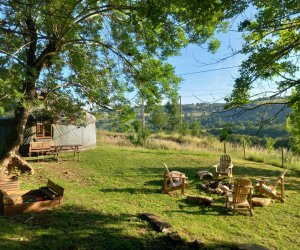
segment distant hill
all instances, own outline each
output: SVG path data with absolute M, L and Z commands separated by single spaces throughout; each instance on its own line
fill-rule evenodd
M 267 106 L 261 106 L 255 109 L 255 104 L 251 104 L 245 109 L 224 110 L 224 104 L 220 103 L 211 104 L 201 103 L 195 104 L 187 104 L 182 107 L 184 116 L 184 120 L 190 122 L 196 120 L 200 120 L 202 128 L 212 131 L 217 128 L 222 128 L 229 123 L 231 128 L 235 133 L 260 136 L 260 137 L 267 136 L 271 137 L 286 136 L 287 132 L 285 128 L 286 119 L 291 110 L 291 109 L 281 104 L 274 104 Z M 261 127 L 263 121 L 267 120 L 270 119 L 270 121 Z
M 208 134 L 219 136 L 224 128 L 229 128 L 232 132 L 231 140 L 239 143 L 246 138 L 252 144 L 257 144 L 264 145 L 266 142 L 266 137 L 275 139 L 277 146 L 284 146 L 288 147 L 289 141 L 289 136 L 285 127 L 287 116 L 292 110 L 280 104 L 274 104 L 267 106 L 262 106 L 255 108 L 261 101 L 248 105 L 247 110 L 240 109 L 228 110 L 224 110 L 224 103 L 204 103 L 188 104 L 182 105 L 183 118 L 183 122 L 190 125 L 190 129 L 192 123 L 199 122 L 202 132 Z M 121 124 L 119 121 L 108 118 L 98 120 L 98 126 L 102 129 L 120 131 L 124 131 L 130 127 L 129 123 L 125 124 Z M 151 113 L 145 111 L 145 117 L 146 123 L 150 128 L 155 129 L 151 123 Z M 269 120 L 268 122 L 262 126 L 262 121 Z M 140 108 L 135 107 L 137 115 Z M 148 110 L 146 106 L 144 110 Z

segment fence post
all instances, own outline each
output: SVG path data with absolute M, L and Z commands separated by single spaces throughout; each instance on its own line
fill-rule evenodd
M 224 140 L 224 154 L 226 154 L 226 142 Z
M 281 161 L 282 159 L 281 164 L 282 162 L 281 166 L 283 169 L 284 165 L 284 150 L 282 146 L 281 148 Z
M 245 144 L 245 140 L 243 140 L 243 149 L 244 155 L 244 159 L 246 159 L 246 151 Z

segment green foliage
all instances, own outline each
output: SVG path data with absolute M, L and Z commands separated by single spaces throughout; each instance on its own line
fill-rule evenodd
M 226 1 L 200 2 L 195 0 L 191 1 L 173 1 L 165 2 L 156 0 L 150 1 L 143 0 L 133 1 L 91 1 L 59 0 L 25 3 L 9 0 L 0 4 L 0 48 L 1 76 L 0 87 L 1 107 L 12 108 L 16 105 L 20 105 L 32 107 L 40 106 L 39 101 L 47 101 L 49 107 L 57 112 L 64 107 L 64 111 L 71 114 L 81 108 L 86 107 L 96 110 L 99 106 L 117 110 L 128 105 L 127 93 L 137 90 L 142 93 L 147 103 L 152 104 L 159 103 L 164 96 L 171 96 L 176 94 L 178 85 L 181 79 L 175 75 L 173 67 L 166 62 L 167 57 L 180 54 L 180 49 L 190 43 L 202 44 L 209 40 L 209 50 L 214 51 L 220 43 L 213 38 L 215 29 L 223 33 L 229 25 L 226 21 L 245 8 L 245 3 L 230 3 Z
M 135 145 L 137 145 L 144 146 L 148 137 L 151 135 L 150 131 L 147 126 L 143 126 L 141 120 L 135 120 L 132 124 L 133 127 L 135 132 L 134 134 L 130 134 L 129 137 L 130 141 Z
M 189 134 L 190 133 L 189 124 L 188 122 L 183 122 L 183 123 L 180 129 L 180 134 L 183 136 L 185 136 Z
M 295 102 L 292 107 L 293 111 L 289 116 L 287 120 L 287 129 L 291 135 L 292 144 L 292 148 L 295 152 L 300 153 L 300 115 L 299 117 L 300 111 L 300 102 Z
M 181 49 L 191 43 L 200 45 L 210 41 L 208 49 L 214 52 L 220 43 L 214 37 L 215 31 L 221 32 L 228 28 L 227 21 L 246 7 L 246 3 L 223 0 L 210 2 L 194 0 L 177 1 L 143 0 L 84 1 L 68 0 L 36 1 L 19 1 L 7 0 L 0 3 L 0 107 L 9 110 L 20 110 L 19 127 L 24 129 L 24 124 L 29 109 L 39 107 L 43 104 L 54 113 L 63 111 L 65 116 L 70 118 L 83 109 L 97 111 L 101 108 L 125 113 L 129 108 L 132 95 L 137 92 L 143 96 L 145 102 L 152 106 L 161 102 L 162 98 L 172 98 L 176 95 L 181 78 L 176 76 L 173 68 L 167 61 L 168 57 L 180 54 Z M 13 140 L 8 142 L 12 149 L 14 143 L 18 144 L 24 133 L 21 128 Z
M 196 121 L 196 120 L 192 122 L 191 127 L 191 134 L 196 137 L 199 137 L 201 134 L 201 129 L 199 121 Z
M 160 132 L 166 127 L 167 123 L 167 118 L 166 114 L 165 114 L 162 106 L 158 106 L 156 107 L 155 107 L 151 115 L 151 123 L 154 125 L 158 132 Z
M 170 100 L 172 101 L 167 102 L 167 104 L 165 106 L 167 112 L 168 122 L 168 130 L 174 132 L 179 130 L 180 128 L 180 110 L 180 106 L 178 102 L 178 98 L 175 97 Z
M 231 126 L 232 125 L 228 124 L 221 130 L 219 137 L 220 142 L 224 142 L 227 141 L 232 134 L 232 131 Z
M 300 94 L 299 90 L 295 91 L 295 98 L 292 100 L 282 98 L 288 91 L 299 85 L 299 67 L 298 56 L 300 48 L 299 35 L 300 22 L 299 9 L 299 1 L 283 1 L 279 0 L 271 1 L 258 1 L 254 0 L 248 2 L 251 7 L 256 9 L 256 14 L 251 20 L 247 19 L 243 20 L 239 26 L 239 31 L 243 31 L 244 42 L 241 52 L 248 57 L 243 62 L 239 70 L 240 76 L 236 79 L 233 92 L 230 97 L 225 100 L 228 102 L 226 108 L 239 107 L 249 104 L 251 97 L 251 89 L 259 83 L 259 86 L 270 81 L 278 86 L 269 97 L 270 100 L 266 101 L 264 105 L 275 103 L 289 104 L 299 102 L 300 98 Z M 266 94 L 262 91 L 262 95 Z
M 271 150 L 273 149 L 276 141 L 275 140 L 275 139 L 268 137 L 263 138 L 265 139 L 265 145 L 266 149 Z

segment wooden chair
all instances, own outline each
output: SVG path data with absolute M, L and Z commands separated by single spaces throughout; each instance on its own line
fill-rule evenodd
M 284 202 L 285 197 L 284 194 L 284 176 L 287 171 L 288 170 L 285 170 L 281 172 L 279 176 L 272 187 L 267 185 L 266 186 L 267 178 L 262 176 L 257 185 L 260 197 L 261 196 L 266 195 L 272 197 L 270 198 L 281 200 L 279 201 Z M 280 188 L 280 192 L 277 192 L 276 190 L 278 186 L 279 183 Z
M 233 175 L 232 174 L 232 170 L 233 166 L 231 158 L 229 155 L 225 154 L 220 157 L 220 163 L 217 164 L 213 166 L 216 170 L 215 175 L 218 180 L 219 178 L 220 177 L 225 176 L 230 178 L 231 179 Z
M 166 164 L 164 163 L 165 170 L 164 174 L 163 181 L 162 193 L 166 194 L 173 191 L 177 190 L 181 190 L 181 194 L 184 194 L 185 192 L 185 188 L 187 185 L 187 178 L 184 173 L 178 172 L 180 171 L 172 171 L 170 172 Z
M 226 193 L 226 207 L 231 209 L 233 210 L 233 214 L 235 214 L 235 211 L 239 210 L 242 211 L 249 211 L 249 212 L 251 216 L 253 215 L 252 210 L 252 189 L 253 189 L 251 180 L 240 178 L 235 180 L 233 190 Z

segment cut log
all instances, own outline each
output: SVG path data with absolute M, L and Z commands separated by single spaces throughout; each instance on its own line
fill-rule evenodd
M 187 196 L 186 199 L 189 203 L 191 203 L 199 205 L 203 205 L 207 206 L 211 205 L 212 202 L 213 204 L 213 198 L 204 196 Z
M 177 246 L 173 248 L 176 249 L 201 249 L 203 248 L 204 244 L 201 240 L 193 238 L 196 240 L 189 242 L 177 232 L 173 230 L 172 225 L 171 225 L 158 216 L 154 214 L 148 213 L 139 213 L 138 216 L 149 221 L 151 223 L 160 231 L 164 233 L 167 233 L 167 236 L 170 241 L 176 245 Z
M 258 207 L 264 207 L 268 206 L 275 201 L 269 198 L 255 197 L 253 197 L 252 200 L 252 205 Z
M 145 219 L 152 223 L 158 230 L 165 233 L 169 233 L 172 232 L 172 225 L 171 225 L 158 216 L 154 214 L 148 213 L 143 213 L 139 214 L 140 217 Z

